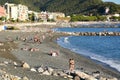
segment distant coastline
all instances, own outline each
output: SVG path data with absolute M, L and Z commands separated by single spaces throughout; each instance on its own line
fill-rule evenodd
M 119 24 L 120 22 L 119 21 L 117 22 L 110 21 L 112 22 L 106 21 L 87 21 L 89 22 L 85 21 L 77 21 L 75 22 L 70 22 L 70 23 L 72 27 L 76 27 L 80 25 L 85 25 L 98 24 Z

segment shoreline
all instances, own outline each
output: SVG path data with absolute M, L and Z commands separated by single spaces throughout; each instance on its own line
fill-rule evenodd
M 20 27 L 31 26 L 48 26 L 49 24 L 49 27 L 62 27 L 60 26 L 64 27 L 69 27 L 67 26 L 61 25 L 59 23 L 55 22 L 30 22 L 26 23 L 6 23 L 0 24 L 0 32 L 2 28 L 2 26 L 14 26 L 20 28 Z M 101 24 L 99 23 L 106 24 L 116 24 L 120 23 L 120 22 L 116 22 L 110 21 L 112 22 L 108 21 L 78 21 L 74 22 L 71 22 L 65 23 L 73 26 L 68 26 L 71 27 L 75 27 L 79 25 L 83 25 L 84 23 L 84 25 L 93 24 Z M 62 23 L 61 22 L 61 24 L 62 24 Z
M 59 45 L 64 48 L 68 49 L 73 52 L 77 54 L 82 55 L 82 56 L 92 60 L 97 64 L 99 64 L 105 67 L 110 69 L 115 70 L 115 71 L 120 73 L 119 69 L 115 68 L 117 67 L 112 67 L 112 65 L 104 62 L 105 61 L 98 60 L 94 58 L 93 58 L 88 55 L 80 54 L 84 52 L 77 51 L 77 52 L 72 49 L 73 48 L 66 47 L 68 48 L 64 47 L 63 43 L 61 44 L 58 43 L 58 45 Z M 68 37 L 70 36 L 65 36 Z M 64 36 L 64 38 L 65 38 L 65 37 Z
M 45 33 L 47 32 L 38 32 L 39 35 L 43 35 L 42 34 L 46 35 L 46 39 L 41 43 L 43 44 L 36 44 L 24 42 L 18 41 L 16 41 L 14 42 L 18 44 L 18 49 L 12 51 L 12 55 L 14 55 L 18 60 L 27 62 L 32 67 L 37 67 L 41 65 L 49 66 L 60 69 L 65 70 L 67 70 L 69 66 L 68 65 L 68 61 L 70 58 L 74 58 L 75 60 L 75 68 L 77 69 L 81 69 L 85 72 L 90 73 L 88 74 L 92 74 L 92 72 L 100 71 L 101 75 L 101 76 L 112 77 L 118 77 L 116 78 L 120 79 L 120 73 L 115 71 L 116 70 L 112 70 L 105 67 L 99 64 L 97 64 L 93 61 L 92 60 L 81 55 L 73 52 L 68 49 L 62 47 L 56 43 L 56 39 L 58 39 L 60 37 L 65 36 L 69 36 L 69 35 L 58 33 L 52 32 L 54 33 L 49 32 Z M 0 32 L 1 33 L 0 36 L 4 36 L 0 38 L 5 38 L 5 35 L 6 37 L 9 33 L 9 36 L 12 36 L 14 40 L 16 37 L 17 36 L 30 35 L 30 37 L 33 37 L 34 34 L 36 34 L 36 32 L 13 32 L 10 31 L 6 32 Z M 33 46 L 31 47 L 36 47 L 40 49 L 40 51 L 36 52 L 34 52 L 22 51 L 21 48 L 24 48 L 26 44 L 30 47 Z M 7 71 L 13 74 L 19 75 L 23 72 L 21 68 L 20 69 L 19 71 L 19 66 L 16 70 L 15 68 L 16 71 L 14 71 L 14 68 L 11 68 L 7 67 Z M 48 55 L 51 49 L 56 50 L 58 50 L 60 53 L 60 55 L 55 57 L 53 57 L 49 55 Z M 37 79 L 36 76 L 30 75 L 34 73 L 31 73 L 25 74 L 29 71 L 23 70 L 26 72 L 22 75 L 25 75 L 33 79 L 35 78 L 35 80 L 47 80 L 45 79 Z M 52 80 L 58 77 L 55 77 L 50 80 Z M 60 80 L 58 79 L 60 78 L 56 79 L 56 80 Z M 14 37 L 13 35 L 14 33 Z M 63 80 L 62 78 L 61 80 Z
M 86 56 L 85 55 L 69 50 L 71 49 L 65 48 L 63 47 L 58 44 L 57 43 L 56 41 L 55 44 L 63 48 L 64 49 L 68 50 L 73 53 L 86 59 L 90 61 L 91 62 L 95 63 L 95 65 L 99 65 L 99 68 L 101 65 L 101 68 L 105 68 L 106 69 L 114 72 L 114 71 L 118 73 L 119 75 L 120 72 L 116 69 L 107 64 L 97 60 L 90 58 L 92 57 Z M 64 36 L 59 36 L 62 37 Z M 86 67 L 85 65 L 84 67 Z M 68 36 L 69 36 L 69 35 L 68 34 Z M 67 37 L 67 36 L 66 35 L 66 37 Z M 119 76 L 120 78 L 120 75 Z

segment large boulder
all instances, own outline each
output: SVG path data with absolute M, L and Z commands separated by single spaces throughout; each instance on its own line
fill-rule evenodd
M 31 68 L 30 71 L 35 72 L 37 72 L 35 68 Z
M 29 63 L 28 65 L 25 61 L 22 66 L 23 68 L 28 69 L 30 68 Z
M 68 77 L 68 75 L 62 71 L 59 71 L 57 72 L 59 76 Z
M 42 73 L 44 75 L 51 75 L 47 70 Z
M 57 72 L 54 71 L 52 74 L 54 76 L 58 76 Z
M 110 78 L 112 79 L 107 79 L 110 80 L 119 80 L 116 78 Z
M 75 80 L 80 80 L 80 77 L 79 76 L 75 76 L 74 79 Z
M 107 80 L 107 78 L 102 77 L 101 76 L 99 80 Z
M 119 80 L 116 78 L 110 78 L 100 77 L 100 79 L 98 80 Z
M 44 71 L 45 70 L 41 67 L 39 67 L 38 70 L 38 72 L 43 73 Z
M 75 71 L 75 74 L 81 78 L 87 80 L 98 80 L 92 76 L 89 75 L 83 72 L 79 71 Z
M 25 76 L 24 75 L 23 80 L 30 80 Z
M 47 68 L 47 69 L 50 74 L 52 74 L 54 70 L 55 69 L 53 69 L 50 67 Z

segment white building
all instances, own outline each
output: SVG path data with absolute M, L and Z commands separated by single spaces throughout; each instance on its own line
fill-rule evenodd
M 119 17 L 120 15 L 120 14 L 115 14 L 112 16 Z
M 48 17 L 48 13 L 45 11 L 46 12 L 41 12 L 41 19 L 45 22 L 47 22 Z
M 24 21 L 28 19 L 28 7 L 24 5 L 19 4 L 19 5 L 7 3 L 5 3 L 5 7 L 7 15 L 7 19 L 11 19 L 15 20 L 20 19 L 18 20 Z
M 18 18 L 18 7 L 16 6 L 11 6 L 11 14 L 10 18 L 14 19 L 12 20 L 17 20 Z
M 5 5 L 4 5 L 6 10 L 6 14 L 7 14 L 6 18 L 9 19 L 11 18 L 11 13 L 12 15 L 11 11 L 11 7 L 14 6 L 15 6 L 15 4 L 5 3 Z
M 105 14 L 108 14 L 110 10 L 109 7 L 106 7 L 105 10 Z
M 56 20 L 58 16 L 59 17 L 65 17 L 65 14 L 60 12 L 51 12 L 53 13 L 48 13 L 48 19 L 52 19 Z
M 24 5 L 19 4 L 18 7 L 18 19 L 22 21 L 24 21 L 28 19 L 28 7 Z

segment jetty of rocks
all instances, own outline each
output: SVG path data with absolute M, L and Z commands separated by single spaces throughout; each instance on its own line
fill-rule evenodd
M 60 33 L 68 35 L 79 36 L 120 36 L 120 32 L 57 32 Z

